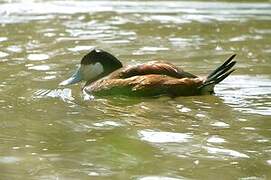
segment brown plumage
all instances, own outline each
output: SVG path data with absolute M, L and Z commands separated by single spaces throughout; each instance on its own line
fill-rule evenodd
M 179 96 L 183 96 L 194 95 L 199 93 L 197 88 L 202 84 L 203 80 L 191 74 L 185 72 L 179 69 L 175 66 L 171 64 L 167 63 L 159 62 L 153 62 L 145 64 L 125 67 L 115 71 L 104 78 L 96 81 L 85 86 L 84 90 L 90 93 L 102 95 L 112 95 L 117 94 L 135 96 L 155 96 L 160 95 Z
M 83 88 L 85 92 L 96 95 L 118 95 L 141 96 L 149 96 L 166 95 L 174 97 L 177 96 L 188 96 L 204 94 L 212 94 L 214 91 L 214 86 L 223 80 L 235 70 L 230 70 L 235 64 L 236 62 L 231 60 L 235 57 L 235 55 L 231 56 L 225 63 L 220 66 L 205 78 L 198 77 L 179 68 L 172 64 L 164 62 L 152 61 L 144 64 L 122 67 L 122 64 L 112 55 L 107 52 L 100 50 L 93 50 L 83 58 L 81 65 L 76 74 L 69 79 L 61 83 L 62 85 L 71 84 L 83 80 L 88 81 Z
M 111 79 L 116 78 L 128 78 L 134 76 L 142 75 L 155 74 L 166 75 L 170 77 L 181 78 L 186 78 L 184 77 L 193 78 L 198 77 L 196 76 L 186 72 L 174 65 L 166 62 L 155 61 L 151 61 L 144 64 L 136 65 L 132 66 L 128 66 L 115 71 L 109 75 Z

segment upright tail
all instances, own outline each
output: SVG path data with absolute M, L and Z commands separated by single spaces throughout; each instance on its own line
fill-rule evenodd
M 226 78 L 233 72 L 236 70 L 231 68 L 236 64 L 236 61 L 231 61 L 235 58 L 236 54 L 234 54 L 221 65 L 209 74 L 204 82 L 199 88 L 202 94 L 206 94 L 208 93 L 212 94 L 214 91 L 214 86 L 222 81 Z

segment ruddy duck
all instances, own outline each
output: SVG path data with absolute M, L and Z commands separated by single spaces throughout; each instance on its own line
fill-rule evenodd
M 235 70 L 231 68 L 236 64 L 236 61 L 232 61 L 236 55 L 234 54 L 221 65 L 213 71 L 206 77 L 202 78 L 185 71 L 172 64 L 165 62 L 153 61 L 139 65 L 123 66 L 121 62 L 113 55 L 105 51 L 97 49 L 94 49 L 82 58 L 81 63 L 76 72 L 68 79 L 60 83 L 60 85 L 68 85 L 77 83 L 81 81 L 87 81 L 82 90 L 93 95 L 120 95 L 143 96 L 148 96 L 167 95 L 172 97 L 181 96 L 187 96 L 209 94 L 214 94 L 214 86 L 222 81 Z

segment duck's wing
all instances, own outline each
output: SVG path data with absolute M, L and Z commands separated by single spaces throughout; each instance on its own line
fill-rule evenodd
M 161 75 L 155 74 L 148 75 L 144 75 L 134 76 L 128 78 L 120 79 L 102 79 L 95 82 L 85 87 L 84 90 L 88 93 L 96 95 L 119 95 L 142 96 L 155 96 L 159 95 L 180 96 L 187 96 L 196 95 L 200 93 L 198 87 L 202 86 L 203 80 L 199 78 L 182 78 L 180 79 L 168 76 Z
M 122 68 L 112 73 L 108 78 L 112 79 L 116 79 L 120 78 L 120 79 L 143 75 L 153 74 L 166 75 L 170 77 L 179 78 L 194 78 L 198 77 L 190 73 L 186 72 L 174 65 L 169 63 L 156 61 L 152 61 L 144 64 L 129 66 Z

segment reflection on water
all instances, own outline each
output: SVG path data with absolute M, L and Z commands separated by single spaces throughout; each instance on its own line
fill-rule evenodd
M 0 1 L 0 118 L 0 161 L 1 179 L 90 179 L 170 179 L 270 179 L 271 158 L 270 153 L 271 78 L 270 69 L 271 38 L 270 34 L 271 6 L 269 2 L 220 2 L 150 1 L 72 1 Z M 231 54 L 237 53 L 237 71 L 215 88 L 217 93 L 213 96 L 179 97 L 174 99 L 167 97 L 152 98 L 102 97 L 88 96 L 81 91 L 81 84 L 63 88 L 57 85 L 71 74 L 82 56 L 94 46 L 113 52 L 124 64 L 135 64 L 155 59 L 164 59 L 181 67 L 192 73 L 206 75 Z

